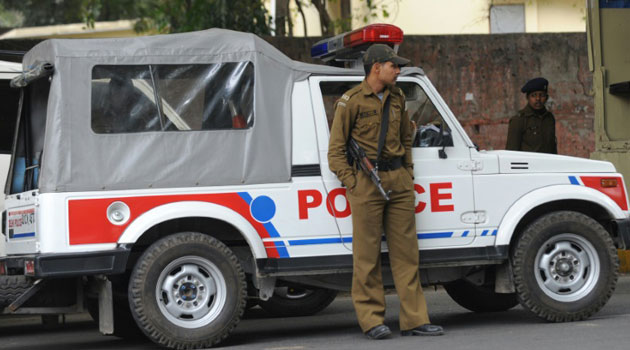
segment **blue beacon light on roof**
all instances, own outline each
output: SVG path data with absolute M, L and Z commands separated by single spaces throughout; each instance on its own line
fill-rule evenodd
M 401 29 L 393 25 L 385 24 L 372 24 L 350 32 L 345 33 L 329 38 L 321 40 L 314 44 L 311 49 L 311 58 L 319 58 L 325 61 L 329 61 L 338 58 L 342 58 L 355 57 L 370 44 L 379 43 L 387 44 L 395 48 L 403 41 L 403 33 Z

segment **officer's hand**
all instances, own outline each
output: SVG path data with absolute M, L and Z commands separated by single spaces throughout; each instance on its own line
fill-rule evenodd
M 344 185 L 346 186 L 347 190 L 349 193 L 353 193 L 353 191 L 356 186 L 356 181 L 357 183 L 356 176 L 354 175 L 351 176 L 350 175 L 346 181 L 345 181 Z

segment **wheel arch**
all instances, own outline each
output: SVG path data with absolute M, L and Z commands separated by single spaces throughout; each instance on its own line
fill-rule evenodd
M 608 223 L 613 219 L 621 219 L 625 217 L 623 212 L 613 200 L 599 191 L 582 186 L 570 185 L 557 185 L 538 189 L 528 193 L 522 197 L 508 209 L 501 222 L 497 234 L 496 245 L 508 245 L 512 248 L 519 235 L 529 224 L 545 213 L 560 210 L 570 210 L 582 213 L 601 223 L 611 235 L 615 236 L 615 230 Z
M 185 201 L 161 205 L 143 213 L 128 226 L 118 240 L 118 244 L 133 244 L 133 251 L 143 251 L 147 247 L 161 238 L 170 234 L 187 231 L 193 231 L 209 235 L 221 241 L 228 246 L 234 249 L 240 257 L 246 259 L 242 251 L 246 250 L 252 259 L 266 258 L 267 256 L 263 243 L 257 231 L 243 216 L 231 209 L 213 203 L 193 201 Z M 132 258 L 128 264 L 134 263 Z

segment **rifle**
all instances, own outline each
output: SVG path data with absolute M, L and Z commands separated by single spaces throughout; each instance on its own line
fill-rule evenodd
M 372 163 L 367 156 L 365 152 L 358 144 L 353 138 L 349 138 L 348 147 L 347 146 L 349 158 L 362 170 L 369 176 L 372 181 L 377 187 L 380 192 L 384 198 L 388 201 L 390 200 L 389 193 L 390 195 L 391 191 L 385 191 L 381 184 L 381 180 L 378 174 L 378 170 Z

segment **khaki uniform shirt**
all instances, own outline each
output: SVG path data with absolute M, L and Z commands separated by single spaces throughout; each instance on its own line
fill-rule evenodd
M 388 128 L 381 156 L 383 160 L 402 157 L 403 163 L 413 177 L 413 166 L 411 152 L 412 137 L 410 123 L 405 106 L 405 96 L 398 87 L 384 88 L 383 93 L 383 101 L 378 97 L 364 79 L 361 84 L 346 92 L 335 104 L 335 114 L 331 130 L 328 155 L 329 166 L 331 170 L 348 189 L 353 189 L 356 183 L 354 168 L 347 163 L 346 147 L 349 136 L 354 138 L 370 159 L 376 159 L 384 101 L 390 97 L 390 111 Z
M 555 133 L 555 119 L 552 113 L 548 111 L 542 114 L 538 114 L 528 105 L 515 116 L 511 118 L 509 124 L 506 149 L 511 150 L 557 154 L 557 145 Z

